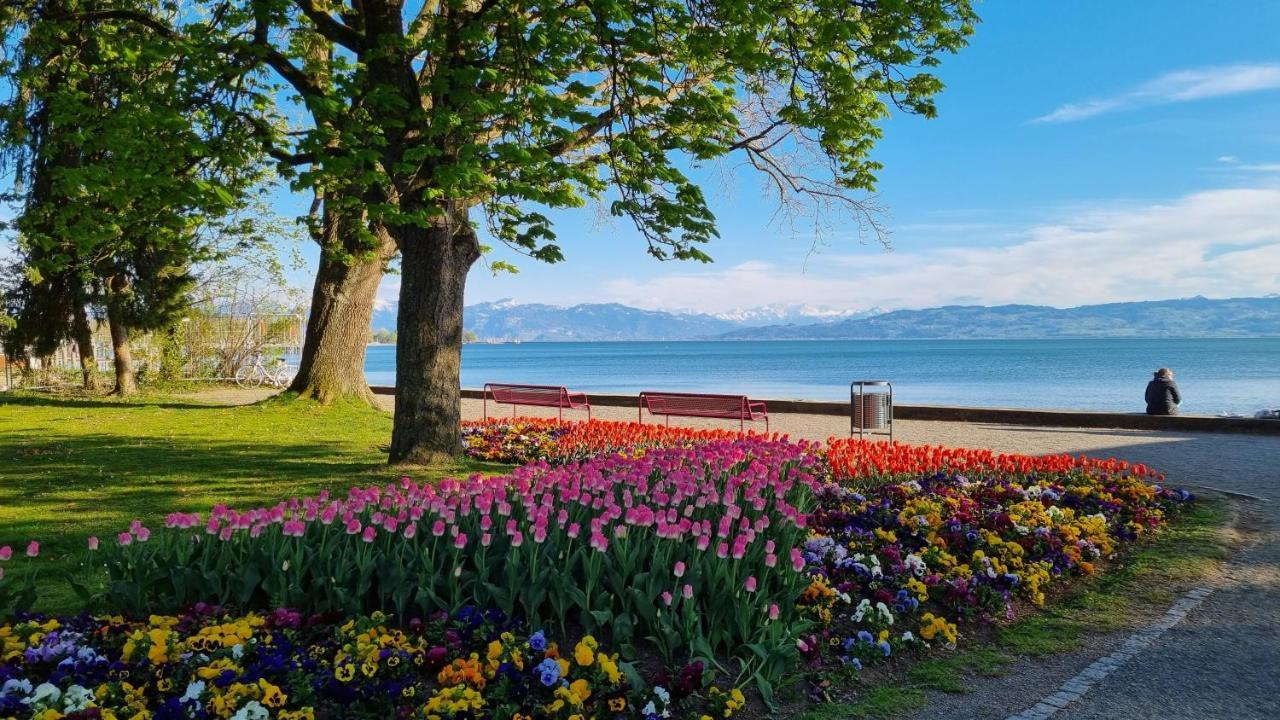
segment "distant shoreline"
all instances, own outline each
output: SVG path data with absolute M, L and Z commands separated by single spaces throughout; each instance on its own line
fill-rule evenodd
M 957 342 L 1092 341 L 1192 341 L 1215 340 L 1221 341 L 1242 340 L 1280 340 L 1280 335 L 1203 335 L 1169 336 L 1142 335 L 1138 336 L 1028 336 L 1008 337 L 1004 336 L 982 337 L 892 337 L 806 338 L 725 338 L 718 337 L 702 338 L 607 339 L 521 340 L 464 342 L 463 345 L 500 345 L 602 343 L 616 344 L 631 343 L 777 343 L 800 342 L 807 343 L 828 342 Z M 368 347 L 395 347 L 396 343 L 369 342 Z

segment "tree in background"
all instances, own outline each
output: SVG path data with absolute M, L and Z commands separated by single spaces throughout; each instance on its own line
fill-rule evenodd
M 483 220 L 495 238 L 540 260 L 559 261 L 563 256 L 545 208 L 572 208 L 593 200 L 607 202 L 612 215 L 631 219 L 656 258 L 709 260 L 700 246 L 716 236 L 714 218 L 688 168 L 735 154 L 760 171 L 785 202 L 800 201 L 865 218 L 866 208 L 857 195 L 873 188 L 877 165 L 868 154 L 891 107 L 930 116 L 941 82 L 927 70 L 964 44 L 976 19 L 967 0 L 711 2 L 652 0 L 613 2 L 434 0 L 409 5 L 396 1 L 257 0 L 245 5 L 245 43 L 288 84 L 314 121 L 291 149 L 301 184 L 322 191 L 326 206 L 337 196 L 343 208 L 362 207 L 357 235 L 334 227 L 335 237 L 359 237 L 374 266 L 395 247 L 401 258 L 395 420 L 390 452 L 391 462 L 428 462 L 458 452 L 463 295 L 468 270 L 483 252 L 475 228 Z M 351 331 L 367 338 L 367 319 Z
M 231 72 L 208 25 L 194 26 L 189 33 L 175 30 L 181 9 L 164 1 L 133 0 L 108 7 L 80 0 L 38 0 L 7 6 L 1 18 L 10 55 L 5 71 L 13 92 L 0 114 L 0 141 L 14 172 L 20 213 L 14 224 L 25 249 L 26 275 L 34 283 L 57 280 L 48 293 L 79 281 L 86 291 L 81 299 L 71 294 L 49 307 L 100 305 L 109 323 L 115 360 L 116 394 L 130 394 L 136 387 L 129 340 L 131 332 L 161 329 L 177 319 L 194 282 L 190 269 L 205 253 L 196 231 L 211 218 L 222 217 L 242 204 L 244 191 L 258 179 L 257 132 L 267 104 L 250 76 Z M 59 320 L 34 313 L 18 314 L 51 327 Z M 255 123 L 243 121 L 244 109 L 251 108 Z

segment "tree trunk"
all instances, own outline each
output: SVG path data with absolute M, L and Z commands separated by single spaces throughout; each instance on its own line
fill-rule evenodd
M 116 383 L 112 395 L 125 396 L 136 393 L 137 388 L 129 343 L 128 330 L 124 317 L 124 311 L 119 293 L 123 290 L 114 279 L 106 297 L 107 316 L 113 349 L 115 377 Z
M 374 397 L 367 384 L 364 372 L 364 363 L 376 293 L 388 263 L 396 249 L 394 240 L 385 232 L 381 233 L 372 259 L 350 264 L 343 261 L 342 251 L 334 252 L 329 248 L 352 246 L 353 240 L 342 235 L 358 231 L 326 207 L 321 253 L 298 373 L 289 389 L 302 397 L 311 398 L 327 403 L 342 397 L 354 397 L 371 403 Z
M 429 228 L 403 227 L 394 230 L 400 250 L 402 271 L 397 330 L 396 362 L 397 374 L 393 431 L 389 458 L 391 463 L 428 464 L 460 454 L 460 368 L 465 284 L 470 267 L 480 256 L 476 235 L 464 219 L 451 230 L 444 225 Z
M 83 378 L 83 386 L 86 391 L 92 393 L 97 393 L 101 391 L 97 370 L 97 364 L 92 339 L 92 333 L 89 323 L 86 309 L 83 303 L 76 301 L 73 308 L 73 335 L 77 346 Z

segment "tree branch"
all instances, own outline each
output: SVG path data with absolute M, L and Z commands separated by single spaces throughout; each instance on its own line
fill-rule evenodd
M 68 17 L 72 19 L 92 21 L 107 20 L 125 20 L 142 25 L 168 38 L 172 38 L 177 36 L 170 24 L 140 10 L 124 9 L 102 9 L 71 13 Z
M 295 5 L 308 17 L 315 26 L 318 33 L 330 41 L 341 45 L 354 52 L 361 49 L 364 39 L 360 33 L 335 18 L 326 11 L 319 9 L 313 0 L 294 0 Z

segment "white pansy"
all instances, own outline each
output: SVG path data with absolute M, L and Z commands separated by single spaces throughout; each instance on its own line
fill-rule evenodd
M 71 685 L 63 695 L 63 710 L 69 713 L 81 711 L 88 707 L 95 697 L 93 693 L 86 688 L 79 685 Z
M 256 700 L 250 700 L 236 713 L 232 716 L 231 720 L 268 720 L 269 716 L 269 711 Z
M 42 704 L 48 702 L 57 702 L 61 696 L 61 690 L 55 685 L 45 682 L 36 687 L 29 697 L 23 700 L 24 704 L 33 705 Z

